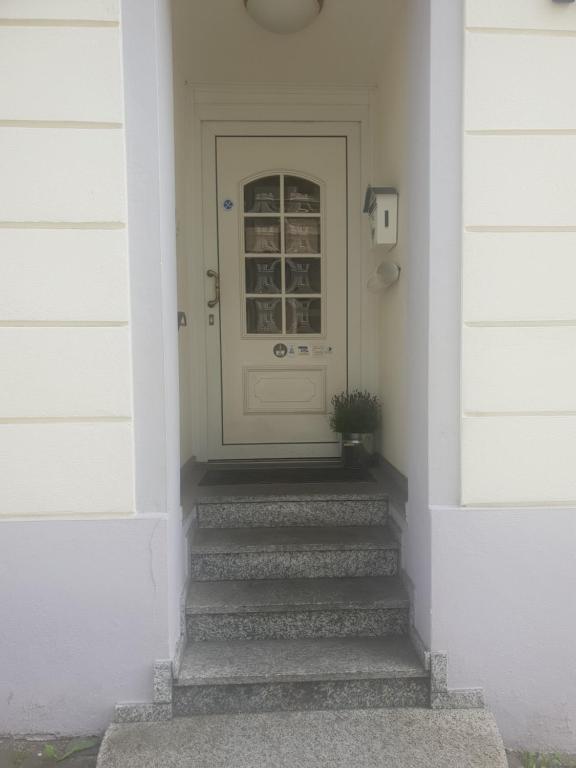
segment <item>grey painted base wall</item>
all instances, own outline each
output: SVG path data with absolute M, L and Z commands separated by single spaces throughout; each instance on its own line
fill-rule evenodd
M 136 518 L 124 520 L 1 521 L 0 526 L 0 656 L 3 670 L 0 722 L 1 733 L 74 735 L 100 732 L 112 721 L 114 706 L 120 702 L 149 702 L 153 700 L 152 671 L 155 660 L 170 657 L 167 627 L 166 522 L 163 518 Z M 448 687 L 455 689 L 482 687 L 509 747 L 576 751 L 576 668 L 573 662 L 576 631 L 576 606 L 571 587 L 576 583 L 576 508 L 478 509 L 436 507 L 431 510 L 433 574 L 433 649 L 448 652 Z
M 448 652 L 448 684 L 450 688 L 483 687 L 487 707 L 494 712 L 507 747 L 576 752 L 576 667 L 574 660 L 576 629 L 576 601 L 573 594 L 576 581 L 576 508 L 537 508 L 511 509 L 436 507 L 431 510 L 432 532 L 432 582 L 433 648 Z
M 0 703 L 0 734 L 93 734 L 103 731 L 113 719 L 115 704 L 124 701 L 152 701 L 153 689 L 152 669 L 155 659 L 170 657 L 168 634 L 167 523 L 165 518 L 136 518 L 118 520 L 2 521 L 0 525 L 0 653 L 2 672 Z

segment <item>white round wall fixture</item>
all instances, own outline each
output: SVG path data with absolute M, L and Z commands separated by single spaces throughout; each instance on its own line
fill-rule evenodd
M 301 30 L 313 22 L 322 9 L 324 0 L 244 0 L 245 7 L 249 15 L 261 26 L 269 31 L 281 34 L 293 33 Z
M 373 293 L 378 293 L 386 290 L 399 280 L 401 269 L 398 264 L 391 262 L 382 262 L 370 277 L 367 284 L 368 290 Z

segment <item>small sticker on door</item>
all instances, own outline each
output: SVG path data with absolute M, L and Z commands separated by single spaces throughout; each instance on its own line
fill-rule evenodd
M 288 350 L 287 346 L 283 343 L 277 343 L 273 348 L 274 355 L 278 358 L 283 358 L 287 356 Z
M 298 345 L 297 350 L 299 355 L 309 355 L 310 353 L 310 349 L 308 345 Z
M 233 201 L 229 199 L 225 199 L 223 203 L 223 208 L 228 211 L 232 209 L 234 205 Z
M 332 354 L 333 350 L 332 346 L 328 345 L 313 345 L 312 348 L 312 356 L 322 356 Z

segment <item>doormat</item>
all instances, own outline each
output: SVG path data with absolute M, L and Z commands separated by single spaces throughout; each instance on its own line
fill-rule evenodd
M 320 468 L 313 467 L 309 468 L 298 468 L 208 469 L 198 484 L 202 486 L 225 485 L 233 485 L 286 484 L 320 484 L 335 483 L 376 482 L 374 477 L 366 467 L 354 468 L 334 467 Z

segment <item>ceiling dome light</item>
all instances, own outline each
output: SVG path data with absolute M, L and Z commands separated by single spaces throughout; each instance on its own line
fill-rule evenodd
M 321 11 L 324 0 L 243 0 L 249 14 L 259 25 L 268 30 L 276 33 L 285 34 L 296 32 L 311 24 Z

